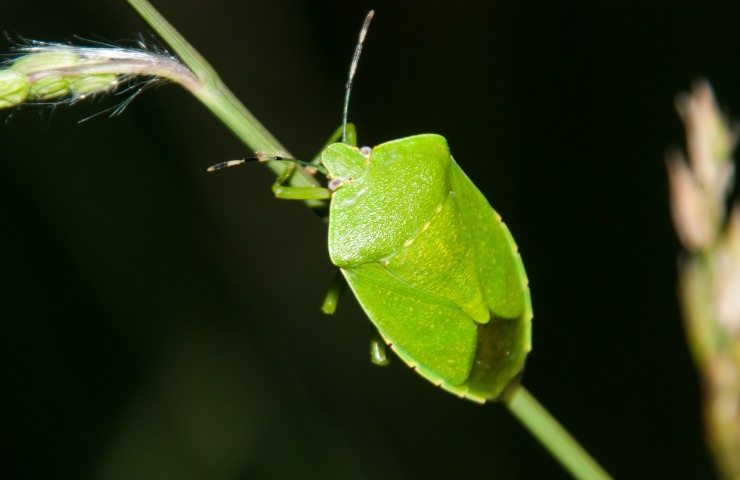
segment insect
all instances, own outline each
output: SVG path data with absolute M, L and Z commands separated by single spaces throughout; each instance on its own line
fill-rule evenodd
M 353 58 L 345 95 L 341 141 L 329 144 L 320 155 L 320 163 L 311 163 L 271 156 L 227 162 L 210 167 L 209 172 L 251 160 L 292 162 L 280 177 L 272 188 L 279 199 L 330 199 L 328 244 L 330 257 L 342 275 L 328 294 L 323 310 L 333 314 L 344 278 L 385 343 L 406 363 L 431 382 L 456 395 L 481 403 L 504 398 L 509 388 L 517 385 L 530 347 L 531 303 L 525 271 L 516 245 L 507 227 L 452 157 L 445 138 L 430 133 L 390 141 L 372 148 L 357 148 L 353 127 L 347 123 L 349 96 L 360 53 L 373 12 L 365 20 Z M 313 166 L 328 177 L 328 188 L 283 186 L 298 164 Z M 371 346 L 375 363 L 387 363 L 380 342 L 374 341 Z

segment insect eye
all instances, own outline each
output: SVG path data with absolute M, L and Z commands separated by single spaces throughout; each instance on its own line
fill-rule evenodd
M 368 159 L 372 151 L 372 148 L 368 146 L 363 146 L 360 150 L 361 153 Z
M 330 191 L 335 191 L 344 184 L 343 179 L 339 178 L 334 178 L 329 181 L 327 186 Z

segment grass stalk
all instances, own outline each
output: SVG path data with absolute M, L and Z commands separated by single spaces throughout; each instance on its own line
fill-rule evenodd
M 519 387 L 509 398 L 505 403 L 511 412 L 574 478 L 584 480 L 606 480 L 611 478 L 606 472 L 548 411 L 523 387 Z
M 191 44 L 146 0 L 127 0 L 132 7 L 171 48 L 200 81 L 199 85 L 188 89 L 249 148 L 254 151 L 272 155 L 278 154 L 283 157 L 293 157 L 246 108 L 225 85 L 212 67 Z M 289 181 L 290 185 L 299 187 L 320 186 L 319 182 L 304 168 L 296 168 Z M 278 176 L 291 165 L 285 162 L 267 162 L 267 166 Z M 325 202 L 308 199 L 305 203 L 310 207 L 316 209 L 323 207 Z

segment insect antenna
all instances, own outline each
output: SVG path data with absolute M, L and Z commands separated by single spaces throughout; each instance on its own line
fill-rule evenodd
M 211 166 L 207 168 L 207 172 L 211 173 L 220 170 L 248 163 L 254 163 L 258 162 L 262 163 L 272 161 L 283 161 L 301 165 L 315 169 L 326 175 L 327 173 L 326 169 L 322 166 L 300 160 L 278 156 L 267 156 L 259 154 L 253 157 L 246 157 L 241 159 L 225 161 Z
M 211 173 L 220 170 L 230 167 L 237 166 L 242 164 L 247 161 L 244 159 L 240 159 L 238 160 L 232 160 L 219 163 L 211 166 L 207 168 L 207 172 Z
M 354 78 L 361 53 L 363 44 L 371 21 L 374 15 L 374 11 L 370 10 L 366 16 L 359 35 L 359 39 L 354 52 L 349 72 L 348 80 L 345 87 L 345 96 L 343 108 L 342 131 L 342 143 L 346 143 L 346 134 L 349 99 Z

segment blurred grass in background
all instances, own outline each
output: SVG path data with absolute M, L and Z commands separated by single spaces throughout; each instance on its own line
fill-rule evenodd
M 0 337 L 4 378 L 0 424 L 0 470 L 6 478 L 195 479 L 288 478 L 562 478 L 566 474 L 500 406 L 477 406 L 433 389 L 398 361 L 386 370 L 371 366 L 367 357 L 369 322 L 348 294 L 334 317 L 324 317 L 318 309 L 333 274 L 326 249 L 325 227 L 302 205 L 272 199 L 272 175 L 257 166 L 206 176 L 206 166 L 246 154 L 238 141 L 183 90 L 165 87 L 141 95 L 121 117 L 77 122 L 118 102 L 114 97 L 69 109 L 28 107 L 2 114 L 7 121 L 0 129 Z M 502 215 L 517 239 L 530 278 L 535 312 L 533 349 L 523 381 L 616 478 L 707 478 L 712 472 L 702 438 L 698 383 L 684 339 L 676 297 L 676 242 L 670 223 L 663 157 L 665 145 L 681 145 L 683 131 L 672 100 L 699 74 L 710 78 L 723 105 L 740 106 L 739 35 L 734 27 L 740 4 L 679 2 L 668 8 L 633 3 L 580 7 L 570 3 L 471 2 L 464 4 L 341 2 L 194 2 L 185 9 L 180 2 L 161 0 L 154 4 L 199 49 L 248 108 L 295 154 L 310 159 L 340 122 L 342 90 L 359 23 L 369 7 L 378 10 L 361 63 L 350 113 L 364 145 L 432 131 L 446 136 L 456 159 Z M 121 0 L 36 1 L 33 16 L 25 2 L 5 4 L 2 28 L 9 34 L 50 41 L 84 38 L 129 39 L 148 29 Z

